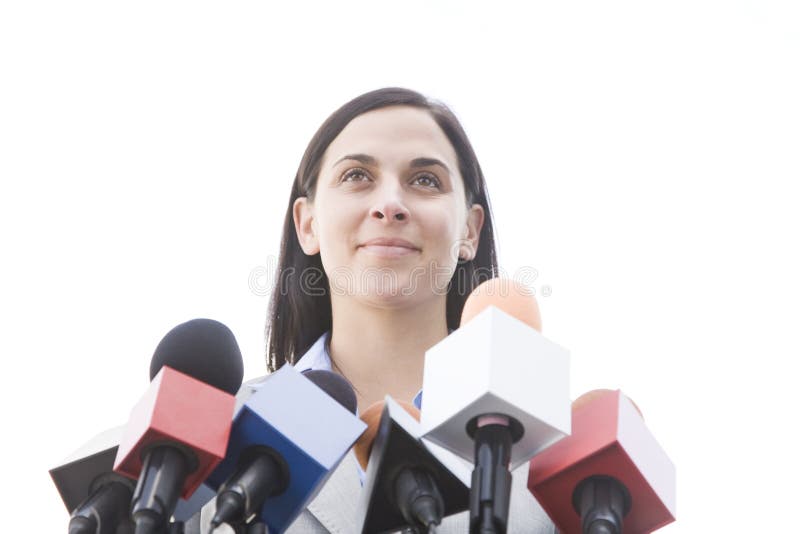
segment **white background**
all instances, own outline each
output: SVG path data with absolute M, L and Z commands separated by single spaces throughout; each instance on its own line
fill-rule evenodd
M 264 374 L 266 296 L 253 293 L 247 279 L 258 266 L 274 266 L 290 186 L 308 139 L 330 112 L 361 92 L 389 85 L 407 86 L 448 103 L 464 123 L 484 169 L 494 209 L 501 265 L 510 276 L 522 267 L 535 268 L 545 335 L 571 350 L 573 396 L 595 387 L 620 387 L 640 405 L 648 424 L 678 467 L 678 521 L 662 532 L 787 531 L 796 521 L 798 458 L 796 395 L 800 288 L 798 251 L 800 154 L 800 18 L 795 1 L 651 1 L 519 4 L 457 2 L 259 3 L 229 2 L 5 2 L 0 10 L 0 206 L 3 387 L 3 531 L 65 532 L 68 516 L 46 471 L 94 434 L 126 420 L 129 410 L 148 385 L 148 364 L 157 342 L 174 324 L 203 315 L 230 325 L 245 355 L 246 379 Z M 10 529 L 31 519 L 39 523 L 34 530 Z

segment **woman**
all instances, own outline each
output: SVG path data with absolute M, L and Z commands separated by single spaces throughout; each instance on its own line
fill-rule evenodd
M 360 412 L 389 393 L 394 399 L 419 401 L 425 351 L 457 328 L 464 301 L 474 287 L 497 274 L 497 260 L 489 202 L 482 172 L 465 132 L 448 108 L 407 89 L 386 88 L 361 95 L 334 112 L 317 131 L 307 148 L 296 176 L 284 223 L 280 257 L 268 324 L 268 366 L 271 372 L 290 362 L 299 370 L 324 369 L 336 371 L 353 384 Z M 351 452 L 341 463 L 318 495 L 288 531 L 292 533 L 327 532 L 353 533 L 357 531 L 356 504 L 360 488 L 358 467 Z M 515 471 L 509 532 L 553 533 L 553 525 L 526 489 L 527 466 Z M 468 532 L 467 512 L 445 519 L 438 532 Z M 214 514 L 204 511 L 204 524 Z

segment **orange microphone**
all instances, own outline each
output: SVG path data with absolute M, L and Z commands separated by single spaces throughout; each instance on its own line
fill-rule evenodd
M 542 321 L 539 307 L 532 290 L 523 284 L 512 280 L 500 278 L 495 278 L 484 282 L 474 289 L 465 302 L 462 312 L 460 325 L 467 323 L 486 308 L 493 305 L 498 307 L 508 314 L 540 332 L 542 331 Z

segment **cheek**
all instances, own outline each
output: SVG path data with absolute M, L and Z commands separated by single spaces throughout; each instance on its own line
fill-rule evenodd
M 457 255 L 458 241 L 461 234 L 460 230 L 462 224 L 456 213 L 457 208 L 451 205 L 444 206 L 440 205 L 421 213 L 421 222 L 428 241 L 432 246 L 431 255 L 441 261 L 455 261 L 453 254 Z
M 353 252 L 356 244 L 353 240 L 357 234 L 358 220 L 358 215 L 354 207 L 342 202 L 335 205 L 326 204 L 318 214 L 318 222 L 317 226 L 321 258 L 326 269 L 330 264 L 331 268 L 349 261 L 349 257 Z

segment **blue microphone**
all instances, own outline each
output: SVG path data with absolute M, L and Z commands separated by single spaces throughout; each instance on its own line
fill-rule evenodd
M 205 481 L 207 485 L 217 490 L 216 512 L 211 524 L 214 529 L 224 522 L 233 525 L 256 521 L 265 524 L 270 532 L 279 533 L 287 529 L 312 499 L 366 427 L 354 414 L 356 406 L 355 395 L 350 385 L 340 376 L 328 371 L 312 371 L 302 374 L 287 364 L 258 384 L 258 390 L 238 408 L 234 416 L 226 457 Z

